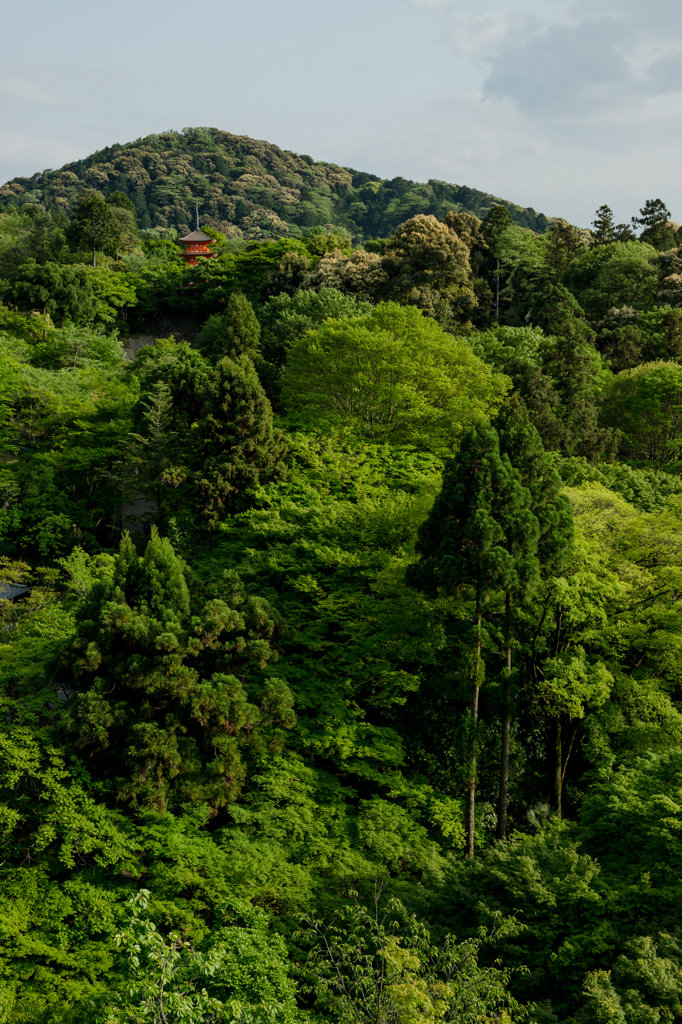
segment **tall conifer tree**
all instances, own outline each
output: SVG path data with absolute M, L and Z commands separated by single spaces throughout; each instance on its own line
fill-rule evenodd
M 530 499 L 529 506 L 521 517 L 517 515 L 509 524 L 507 542 L 517 564 L 518 580 L 515 586 L 507 585 L 505 595 L 505 632 L 506 666 L 502 718 L 497 834 L 498 839 L 506 838 L 509 768 L 509 753 L 512 707 L 512 655 L 513 601 L 526 601 L 538 585 L 541 577 L 559 572 L 571 555 L 573 540 L 573 523 L 570 503 L 562 492 L 562 480 L 544 449 L 538 432 L 530 421 L 527 410 L 517 398 L 513 397 L 495 421 L 503 457 L 510 461 Z
M 474 589 L 475 613 L 471 672 L 471 740 L 469 754 L 467 816 L 467 852 L 470 859 L 474 856 L 475 795 L 476 789 L 476 736 L 478 725 L 479 692 L 484 676 L 482 645 L 482 622 L 484 605 L 491 591 L 518 585 L 519 569 L 509 548 L 508 537 L 522 531 L 515 521 L 522 518 L 530 499 L 508 459 L 500 455 L 498 434 L 490 424 L 484 423 L 476 426 L 466 435 L 456 456 L 445 467 L 442 490 L 436 499 L 429 516 L 420 529 L 417 549 L 422 559 L 408 570 L 408 583 L 424 591 L 454 594 L 467 585 Z

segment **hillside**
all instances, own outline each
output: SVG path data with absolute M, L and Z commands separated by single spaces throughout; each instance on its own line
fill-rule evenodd
M 81 190 L 92 187 L 107 195 L 115 191 L 126 193 L 134 203 L 140 228 L 187 233 L 196 200 L 200 203 L 202 219 L 232 238 L 252 240 L 301 236 L 306 228 L 321 224 L 345 227 L 357 240 L 389 236 L 399 224 L 418 213 L 433 214 L 441 219 L 448 210 L 471 212 L 482 218 L 494 202 L 508 207 L 516 223 L 543 234 L 548 222 L 544 215 L 479 190 L 432 179 L 423 184 L 398 177 L 389 180 L 281 149 L 269 143 L 211 128 L 188 128 L 179 133 L 171 131 L 122 144 L 115 144 L 58 170 L 45 170 L 28 177 L 17 177 L 0 188 L 0 208 L 40 202 L 48 209 L 60 208 L 72 214 Z

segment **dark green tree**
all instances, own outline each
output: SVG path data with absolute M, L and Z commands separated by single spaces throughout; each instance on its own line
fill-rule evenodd
M 561 416 L 561 401 L 551 377 L 540 367 L 531 364 L 522 358 L 516 357 L 504 364 L 503 371 L 513 381 L 515 393 L 521 398 L 540 437 L 545 448 L 549 451 L 561 451 L 564 439 L 564 425 Z
M 469 256 L 472 273 L 472 287 L 479 304 L 471 317 L 477 325 L 488 323 L 493 312 L 494 296 L 484 276 L 486 264 L 490 259 L 490 250 L 484 234 L 482 222 L 473 214 L 463 212 L 449 211 L 442 221 L 454 231 L 469 250 Z
M 121 242 L 122 233 L 120 221 L 116 214 L 114 206 L 109 204 L 99 192 L 87 188 L 80 194 L 76 216 L 69 226 L 67 236 L 70 244 L 74 249 L 89 247 L 92 253 L 92 265 L 96 268 L 96 255 L 97 251 L 111 255 L 115 254 Z
M 28 241 L 30 256 L 40 264 L 44 264 L 49 261 L 58 262 L 65 251 L 66 241 L 64 229 L 66 222 L 64 214 L 57 211 L 53 214 L 37 204 L 27 204 L 24 208 L 24 213 L 30 220 L 31 224 Z
M 136 213 L 135 207 L 131 199 L 119 190 L 109 194 L 106 199 L 107 205 L 112 208 L 117 225 L 119 236 L 118 248 L 122 248 L 129 251 L 135 243 L 138 235 Z
M 621 242 L 628 242 L 636 239 L 636 236 L 629 224 L 620 223 L 615 226 L 614 237 L 614 241 Z
M 513 396 L 498 416 L 494 425 L 498 432 L 501 454 L 507 457 L 519 475 L 522 485 L 530 494 L 529 514 L 535 519 L 536 533 L 530 528 L 527 515 L 512 520 L 512 527 L 508 532 L 508 544 L 517 564 L 521 569 L 513 585 L 505 587 L 505 630 L 506 670 L 503 703 L 497 838 L 506 838 L 510 731 L 512 707 L 512 639 L 514 610 L 512 602 L 523 603 L 531 596 L 541 579 L 559 573 L 569 560 L 573 550 L 573 518 L 570 503 L 562 492 L 563 482 L 551 459 L 545 451 L 539 434 L 531 422 L 527 411 L 520 400 Z
M 477 301 L 472 288 L 468 249 L 453 230 L 433 216 L 419 214 L 400 225 L 387 246 L 383 262 L 384 271 L 389 275 L 384 289 L 387 296 L 402 304 L 415 305 L 439 322 L 443 328 L 468 319 L 469 312 L 476 306 Z
M 647 242 L 659 251 L 669 250 L 675 247 L 678 243 L 675 231 L 669 224 L 671 215 L 662 199 L 649 199 L 640 210 L 640 216 L 632 218 L 633 228 L 641 228 L 640 240 Z
M 48 262 L 43 265 L 30 260 L 20 267 L 4 294 L 5 301 L 19 309 L 28 311 L 38 309 L 58 320 L 61 327 L 65 318 L 80 321 L 92 318 L 97 310 L 97 302 L 85 267 L 64 265 Z
M 64 720 L 77 748 L 85 753 L 92 771 L 107 781 L 120 801 L 161 810 L 169 804 L 190 800 L 206 801 L 216 811 L 239 793 L 245 779 L 244 751 L 282 748 L 283 730 L 293 724 L 292 697 L 283 681 L 263 677 L 262 671 L 275 657 L 269 643 L 278 630 L 276 618 L 266 602 L 245 596 L 237 576 L 225 577 L 218 598 L 193 597 L 188 569 L 154 527 L 143 558 L 138 556 L 128 535 L 124 534 L 111 577 L 96 582 L 76 617 L 76 632 L 61 669 L 60 682 L 69 699 Z
M 600 404 L 599 371 L 595 358 L 596 352 L 590 339 L 578 329 L 564 331 L 557 339 L 557 343 L 547 368 L 555 383 L 556 390 L 561 400 L 561 415 L 564 431 L 562 449 L 566 455 L 581 455 L 593 462 L 611 458 L 617 449 L 617 437 L 611 429 L 602 427 L 599 421 Z
M 591 246 L 605 245 L 614 242 L 624 242 L 632 240 L 636 237 L 630 226 L 623 223 L 615 224 L 612 209 L 607 205 L 603 205 L 596 211 L 593 223 L 592 239 Z
M 113 207 L 127 210 L 135 216 L 135 206 L 129 196 L 120 191 L 115 191 L 106 196 L 106 203 Z
M 469 652 L 471 691 L 469 760 L 467 794 L 467 852 L 470 859 L 474 857 L 474 840 L 479 692 L 484 679 L 483 636 L 483 611 L 487 600 L 494 591 L 523 592 L 537 573 L 534 556 L 539 530 L 530 510 L 530 495 L 506 456 L 500 454 L 498 433 L 490 424 L 481 424 L 465 435 L 457 455 L 445 465 L 442 488 L 427 519 L 420 528 L 416 549 L 421 559 L 407 570 L 407 583 L 426 592 L 453 596 L 466 587 L 473 588 L 474 600 L 473 634 Z
M 226 357 L 220 360 L 211 375 L 203 380 L 198 390 L 202 416 L 195 422 L 191 439 L 190 466 L 192 483 L 200 513 L 209 526 L 213 526 L 227 514 L 246 505 L 249 493 L 259 485 L 284 474 L 283 454 L 285 449 L 283 435 L 274 427 L 272 409 L 250 359 L 244 355 L 232 359 Z
M 131 442 L 124 470 L 124 486 L 133 501 L 142 494 L 154 505 L 153 520 L 160 526 L 163 522 L 165 509 L 164 494 L 168 484 L 177 483 L 172 467 L 178 453 L 178 433 L 171 429 L 172 401 L 168 384 L 160 380 L 150 395 L 142 403 L 143 433 L 130 433 Z
M 616 228 L 613 213 L 611 209 L 608 205 L 603 205 L 595 212 L 595 219 L 592 223 L 593 227 L 592 236 L 592 245 L 597 246 L 607 244 L 615 240 L 615 234 Z
M 495 316 L 499 318 L 500 298 L 500 260 L 497 248 L 501 236 L 507 229 L 513 225 L 513 220 L 510 210 L 505 206 L 496 204 L 491 207 L 482 223 L 482 234 L 490 252 L 490 257 L 487 261 L 486 268 L 494 286 L 494 302 Z
M 547 349 L 543 361 L 543 372 L 551 378 L 560 402 L 556 414 L 561 423 L 560 449 L 567 455 L 583 455 L 592 461 L 607 458 L 614 453 L 617 443 L 613 432 L 599 426 L 600 377 L 601 363 L 599 354 L 594 345 L 594 335 L 576 298 L 562 284 L 548 284 L 538 294 L 532 311 L 533 323 L 543 328 L 545 333 L 556 337 L 555 345 Z M 549 448 L 551 441 L 543 434 L 543 439 Z M 541 429 L 542 415 L 535 425 Z
M 211 528 L 221 519 L 248 504 L 248 493 L 260 485 L 285 474 L 283 435 L 274 426 L 272 409 L 251 360 L 245 355 L 232 359 L 224 356 L 215 366 L 185 342 L 164 339 L 139 355 L 135 367 L 146 395 L 151 396 L 160 385 L 167 385 L 172 402 L 167 414 L 167 428 L 178 436 L 174 452 L 167 452 L 168 464 L 164 472 L 165 481 L 177 488 L 173 498 L 174 505 L 188 505 Z M 139 408 L 140 435 L 146 432 L 142 404 Z
M 214 363 L 226 356 L 233 359 L 243 355 L 253 359 L 257 356 L 261 329 L 250 302 L 241 292 L 235 292 L 230 297 L 224 312 L 210 316 L 197 337 L 197 345 L 206 357 Z
M 551 223 L 546 238 L 545 264 L 548 276 L 551 281 L 557 282 L 571 262 L 579 256 L 585 249 L 585 243 L 578 229 L 563 219 L 560 219 Z
M 491 207 L 482 222 L 482 232 L 486 243 L 493 251 L 500 236 L 505 230 L 513 225 L 513 219 L 511 213 L 507 207 L 497 204 Z

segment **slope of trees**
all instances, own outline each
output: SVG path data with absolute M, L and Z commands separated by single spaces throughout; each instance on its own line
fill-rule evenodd
M 74 213 L 83 190 L 94 189 L 106 196 L 121 194 L 131 201 L 141 228 L 188 233 L 196 199 L 201 205 L 201 215 L 230 238 L 254 240 L 301 236 L 306 227 L 335 224 L 361 237 L 382 238 L 392 233 L 399 224 L 419 212 L 441 217 L 449 210 L 463 210 L 482 217 L 495 201 L 509 208 L 516 222 L 534 230 L 544 231 L 547 223 L 544 216 L 469 187 L 432 180 L 424 185 L 398 177 L 387 182 L 374 175 L 318 161 L 279 148 L 271 144 L 211 128 L 189 128 L 179 132 L 166 132 L 122 145 L 117 144 L 56 171 L 48 170 L 9 182 L 0 188 L 0 202 L 4 208 L 39 203 L 48 210 L 59 209 Z
M 678 934 L 682 757 L 682 266 L 679 231 L 661 200 L 649 200 L 628 228 L 601 206 L 590 233 L 559 220 L 537 233 L 497 203 L 480 220 L 469 208 L 391 206 L 381 239 L 359 243 L 361 217 L 297 224 L 286 236 L 245 242 L 216 234 L 217 257 L 187 269 L 170 238 L 149 237 L 131 190 L 116 176 L 75 192 L 62 211 L 37 179 L 0 216 L 0 1024 L 228 1024 L 414 1024 L 418 1021 L 657 1024 L 682 1021 L 682 948 Z M 187 133 L 148 145 L 156 156 L 171 150 L 210 177 L 208 137 Z M 320 177 L 342 172 L 263 147 L 258 159 Z M 133 145 L 80 168 L 110 174 Z M 258 175 L 253 162 L 220 170 L 227 182 Z M 354 179 L 350 189 L 376 197 L 391 184 Z M 352 197 L 335 181 L 334 211 Z

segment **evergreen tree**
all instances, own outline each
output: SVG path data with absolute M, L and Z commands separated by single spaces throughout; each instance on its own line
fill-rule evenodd
M 596 211 L 592 234 L 592 245 L 596 246 L 608 244 L 615 240 L 615 236 L 616 228 L 613 213 L 610 207 L 604 204 Z
M 28 204 L 24 207 L 25 215 L 31 220 L 31 227 L 29 232 L 28 245 L 30 256 L 42 265 L 49 261 L 58 262 L 64 250 L 66 241 L 61 218 L 65 219 L 63 213 L 54 215 L 37 204 Z
M 514 391 L 522 400 L 539 435 L 545 448 L 549 451 L 561 451 L 564 438 L 564 426 L 561 416 L 561 401 L 550 376 L 539 367 L 532 364 L 520 357 L 515 357 L 504 364 L 502 372 L 512 379 L 514 386 Z
M 571 262 L 582 254 L 585 248 L 585 244 L 578 229 L 563 219 L 559 219 L 551 224 L 546 236 L 545 265 L 549 278 L 554 281 L 558 281 Z
M 164 382 L 158 382 L 150 396 L 142 401 L 144 425 L 144 434 L 132 433 L 125 483 L 133 499 L 137 498 L 140 492 L 153 502 L 156 512 L 154 518 L 159 526 L 164 520 L 164 490 L 166 485 L 172 482 L 173 476 L 170 467 L 177 453 L 178 434 L 170 428 L 172 404 L 169 386 Z
M 474 589 L 475 612 L 470 677 L 471 682 L 470 739 L 466 827 L 468 858 L 474 858 L 474 848 L 477 744 L 479 693 L 484 677 L 482 642 L 483 608 L 490 593 L 502 588 L 510 594 L 529 585 L 536 572 L 533 556 L 533 544 L 537 544 L 537 526 L 529 511 L 530 495 L 506 456 L 501 456 L 497 431 L 489 424 L 480 424 L 466 435 L 456 456 L 445 465 L 442 488 L 427 519 L 420 528 L 417 549 L 421 559 L 408 570 L 407 583 L 427 592 L 455 595 L 466 585 Z
M 177 488 L 172 503 L 182 506 L 184 498 L 210 528 L 231 512 L 246 507 L 248 492 L 259 485 L 282 476 L 285 470 L 282 460 L 284 450 L 283 435 L 274 426 L 272 408 L 250 359 L 244 355 L 231 359 L 224 356 L 215 366 L 185 342 L 178 343 L 171 339 L 163 339 L 144 351 L 137 371 L 147 395 L 152 396 L 160 385 L 168 387 L 173 406 L 164 413 L 165 429 L 177 435 L 177 443 L 163 454 L 168 460 L 161 481 Z M 140 433 L 149 434 L 143 424 Z
M 272 409 L 250 359 L 243 355 L 233 359 L 221 358 L 210 377 L 203 379 L 198 390 L 202 413 L 192 429 L 190 459 L 191 479 L 201 514 L 209 525 L 214 525 L 229 512 L 244 507 L 248 492 L 260 484 L 284 474 L 283 456 L 284 444 L 281 432 L 274 427 Z
M 197 340 L 198 348 L 214 363 L 226 356 L 232 359 L 245 355 L 254 360 L 258 351 L 260 332 L 260 326 L 250 302 L 241 292 L 234 292 L 229 298 L 226 309 L 223 313 L 214 315 L 209 318 L 199 334 Z
M 497 204 L 491 207 L 482 223 L 482 233 L 491 255 L 487 263 L 487 270 L 493 279 L 494 287 L 494 300 L 495 316 L 499 318 L 500 298 L 500 261 L 498 249 L 498 244 L 503 233 L 514 224 L 511 213 L 507 207 Z
M 669 224 L 671 215 L 662 199 L 646 200 L 644 207 L 640 209 L 640 216 L 632 218 L 633 227 L 641 229 L 640 240 L 647 242 L 659 251 L 670 250 L 678 244 L 675 231 Z
M 275 749 L 282 744 L 282 730 L 293 723 L 291 695 L 283 681 L 262 678 L 260 670 L 274 658 L 269 643 L 278 625 L 266 603 L 243 595 L 240 581 L 234 575 L 224 579 L 220 599 L 193 600 L 188 571 L 171 546 L 154 528 L 143 558 L 137 555 L 128 534 L 123 537 L 111 576 L 96 583 L 76 618 L 76 632 L 60 672 L 60 683 L 70 698 L 65 720 L 77 748 L 86 753 L 91 770 L 105 779 L 121 801 L 162 810 L 168 803 L 195 800 L 207 801 L 215 811 L 237 796 L 245 776 L 243 752 L 246 747 Z
M 61 328 L 66 317 L 76 321 L 93 317 L 97 309 L 97 301 L 85 268 L 77 265 L 73 266 L 47 262 L 43 265 L 30 260 L 19 268 L 4 296 L 6 302 L 23 310 L 40 309 L 58 321 Z
M 469 313 L 477 304 L 472 288 L 468 249 L 453 230 L 433 216 L 419 214 L 400 225 L 386 248 L 382 266 L 389 276 L 385 288 L 387 296 L 402 304 L 415 305 L 439 322 L 442 327 L 448 327 L 467 319 Z
M 505 596 L 505 625 L 506 671 L 503 705 L 497 835 L 500 840 L 506 838 L 510 732 L 512 704 L 512 599 L 523 602 L 529 598 L 542 578 L 559 573 L 568 560 L 573 550 L 573 519 L 570 503 L 562 491 L 563 483 L 551 460 L 545 451 L 538 432 L 530 421 L 527 411 L 519 400 L 513 397 L 495 420 L 500 442 L 500 450 L 519 474 L 522 485 L 530 494 L 529 512 L 535 521 L 535 530 L 531 529 L 527 517 L 517 521 L 515 533 L 510 534 L 510 549 L 516 560 L 524 565 L 525 573 L 519 575 L 516 587 L 507 586 Z
M 497 204 L 492 206 L 486 215 L 482 223 L 482 229 L 483 235 L 488 246 L 489 246 L 493 251 L 500 236 L 505 230 L 513 225 L 513 219 L 511 213 L 507 207 Z
M 562 284 L 549 284 L 538 294 L 533 311 L 533 324 L 542 327 L 545 333 L 556 337 L 556 345 L 548 350 L 543 362 L 543 370 L 552 379 L 554 388 L 560 400 L 557 415 L 561 422 L 561 450 L 567 455 L 582 455 L 593 461 L 610 457 L 615 451 L 617 444 L 614 432 L 599 425 L 599 383 L 600 357 L 594 345 L 594 335 L 584 316 L 583 311 L 572 294 Z M 541 419 L 535 424 L 540 429 Z
M 76 217 L 71 223 L 67 232 L 68 239 L 73 248 L 81 248 L 85 242 L 92 250 L 92 265 L 96 268 L 96 251 L 100 251 L 112 255 L 116 252 L 121 240 L 121 229 L 113 206 L 107 203 L 101 193 L 91 189 L 86 189 L 80 194 Z

